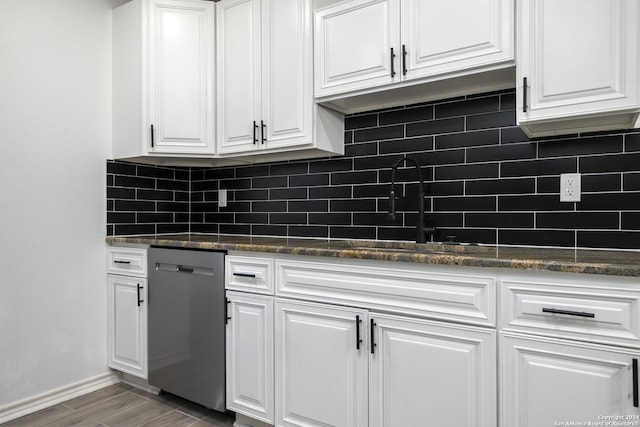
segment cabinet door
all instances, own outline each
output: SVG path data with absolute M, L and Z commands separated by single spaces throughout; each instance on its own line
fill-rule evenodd
M 400 0 L 353 0 L 315 13 L 315 96 L 320 97 L 353 90 L 370 88 L 400 79 L 400 42 Z
M 261 87 L 261 0 L 223 0 L 217 3 L 216 29 L 217 35 L 217 111 L 218 146 L 220 154 L 254 150 L 261 141 L 260 131 Z
M 226 330 L 227 400 L 227 408 L 265 422 L 274 424 L 274 396 L 273 335 L 273 297 L 268 297 L 232 292 L 227 292 L 228 310 L 228 321 Z
M 497 406 L 496 399 L 496 339 L 494 330 L 446 324 L 370 313 L 375 346 L 370 361 L 370 426 L 384 427 L 430 425 L 442 427 L 474 426 L 481 427 L 494 427 L 496 423 Z
M 639 53 L 639 6 L 637 0 L 613 0 L 609 1 L 593 0 L 523 0 L 518 6 L 518 121 L 523 122 L 552 118 L 557 119 L 581 115 L 611 112 L 638 107 L 639 97 L 638 73 Z M 526 77 L 527 85 L 522 84 Z
M 312 78 L 313 72 L 312 27 L 311 0 L 262 0 L 262 93 L 261 136 L 266 140 L 264 145 L 268 148 L 275 148 L 312 142 L 311 123 L 313 100 Z
M 152 3 L 152 8 L 149 13 L 149 37 L 150 43 L 149 90 L 149 151 L 159 153 L 214 153 L 214 116 L 213 112 L 214 80 L 214 37 L 215 9 L 213 4 L 202 2 L 193 2 L 162 0 L 157 0 Z
M 452 73 L 473 71 L 478 68 L 513 61 L 514 49 L 514 0 L 403 0 L 401 15 L 402 43 L 406 53 L 406 79 Z
M 109 351 L 109 366 L 120 371 L 147 379 L 147 283 L 146 279 L 133 277 L 114 275 L 108 275 L 108 295 L 109 339 L 108 343 Z
M 278 426 L 310 426 L 361 427 L 367 426 L 368 350 L 366 346 L 367 311 L 327 305 L 287 301 L 276 299 L 275 305 L 276 367 L 276 417 Z M 362 342 L 357 345 L 356 341 L 359 336 Z
M 501 377 L 502 426 L 534 427 L 560 425 L 559 423 L 568 421 L 596 423 L 603 420 L 598 417 L 615 415 L 626 416 L 640 416 L 640 410 L 632 404 L 638 391 L 634 389 L 632 361 L 638 358 L 639 352 L 610 347 L 589 345 L 548 339 L 504 335 L 502 339 L 503 359 Z

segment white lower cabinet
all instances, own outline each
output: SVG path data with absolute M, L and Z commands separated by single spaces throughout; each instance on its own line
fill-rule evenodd
M 492 427 L 496 425 L 496 339 L 494 330 L 375 313 L 360 309 L 331 305 L 276 299 L 276 413 L 278 426 L 384 426 L 388 427 L 422 425 Z
M 275 309 L 276 323 L 276 413 L 278 426 L 326 426 L 367 427 L 368 355 L 363 334 L 366 328 L 367 312 L 363 310 L 326 305 L 276 299 Z
M 529 427 L 571 425 L 640 425 L 640 418 L 637 361 L 640 357 L 640 336 L 639 323 L 640 291 L 637 278 L 543 272 L 531 273 L 514 271 L 502 275 L 500 279 L 501 298 L 500 375 L 500 426 Z
M 496 407 L 497 392 L 496 369 L 496 334 L 494 330 L 468 326 L 456 325 L 374 313 L 369 313 L 373 348 L 370 353 L 370 374 L 369 427 L 415 426 L 424 425 L 444 427 L 472 426 L 481 427 L 495 427 L 497 418 Z
M 501 426 L 531 427 L 567 425 L 640 425 L 640 411 L 638 407 L 637 361 L 640 356 L 640 350 L 634 350 L 547 338 L 510 334 L 501 335 L 502 359 Z M 606 424 L 612 420 L 621 424 Z M 619 418 L 605 418 L 615 416 Z
M 146 278 L 108 274 L 108 287 L 109 339 L 108 343 L 109 357 L 109 367 L 113 368 L 126 373 L 147 379 L 147 309 L 146 300 L 147 282 Z
M 147 363 L 147 247 L 108 246 L 107 251 L 107 259 L 108 317 L 108 366 L 122 372 L 146 379 L 148 374 Z
M 494 304 L 484 303 L 495 299 L 495 289 L 488 277 L 473 269 L 458 273 L 457 269 L 363 260 L 333 260 L 310 257 L 231 252 L 226 259 L 228 311 L 227 340 L 227 407 L 255 421 L 242 420 L 243 425 L 310 426 L 354 427 L 383 426 L 496 427 L 497 413 L 496 333 L 493 321 Z M 452 306 L 452 316 L 467 320 L 467 295 L 472 284 L 481 290 L 475 304 L 482 314 L 470 317 L 484 326 L 473 326 L 449 321 L 443 310 L 445 305 Z M 388 271 L 394 271 L 400 282 L 396 296 L 387 289 L 391 284 Z M 370 299 L 360 291 L 365 286 L 378 291 L 378 299 Z M 417 313 L 424 312 L 440 316 L 443 320 L 424 320 Z M 403 315 L 410 300 L 413 304 L 412 315 Z M 394 314 L 382 313 L 384 307 L 395 310 Z M 437 305 L 433 288 L 440 290 Z M 409 283 L 414 292 L 405 297 Z M 333 273 L 329 276 L 320 274 L 322 270 Z
M 227 408 L 267 423 L 274 423 L 274 400 L 273 321 L 273 297 L 237 292 L 227 292 L 227 325 L 226 342 L 227 356 L 226 360 L 227 370 L 226 392 L 227 396 Z

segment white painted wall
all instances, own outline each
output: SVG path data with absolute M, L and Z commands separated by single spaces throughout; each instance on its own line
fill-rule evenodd
M 0 0 L 0 408 L 107 372 L 107 353 L 105 245 L 105 160 L 110 154 L 111 124 L 111 12 L 114 0 Z

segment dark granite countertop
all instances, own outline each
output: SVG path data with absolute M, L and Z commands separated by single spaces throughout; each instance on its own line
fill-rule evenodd
M 408 242 L 360 241 L 313 239 L 292 239 L 282 238 L 218 235 L 183 234 L 179 235 L 133 236 L 122 237 L 112 236 L 105 238 L 108 244 L 141 244 L 168 247 L 177 247 L 214 250 L 260 252 L 327 257 L 334 257 L 463 266 L 546 270 L 551 271 L 636 277 L 640 277 L 640 251 L 596 250 L 553 248 L 534 248 L 466 245 L 420 244 Z

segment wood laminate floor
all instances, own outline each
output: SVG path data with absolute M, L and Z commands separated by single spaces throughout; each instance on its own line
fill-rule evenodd
M 27 426 L 65 427 L 69 426 L 108 427 L 160 426 L 175 427 L 225 427 L 232 426 L 234 419 L 227 415 L 206 408 L 200 405 L 170 394 L 155 395 L 122 383 L 120 383 L 65 402 L 1 425 L 4 427 Z

